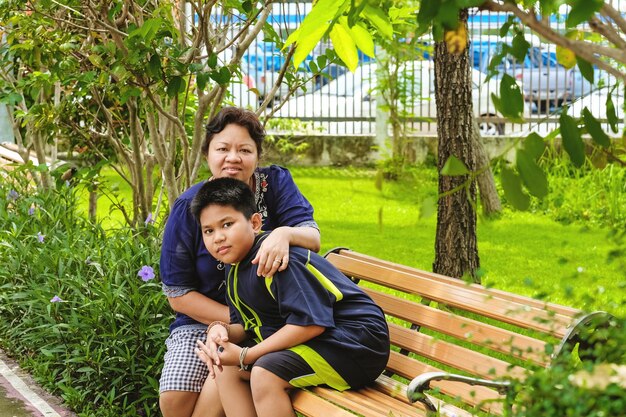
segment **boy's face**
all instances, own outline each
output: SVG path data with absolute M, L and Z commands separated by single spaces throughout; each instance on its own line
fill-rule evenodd
M 261 229 L 262 223 L 260 214 L 255 213 L 249 221 L 241 212 L 239 212 L 231 206 L 226 206 L 211 204 L 202 210 L 200 216 L 200 222 L 204 244 L 209 252 L 218 260 L 230 264 L 236 263 L 242 260 L 248 253 L 253 246 L 256 233 Z

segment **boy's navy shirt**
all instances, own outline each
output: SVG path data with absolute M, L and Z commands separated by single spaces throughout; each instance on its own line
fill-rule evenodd
M 200 226 L 189 210 L 191 202 L 205 181 L 203 181 L 192 186 L 179 196 L 171 210 L 164 232 L 160 262 L 160 275 L 165 294 L 169 296 L 180 296 L 190 291 L 195 291 L 226 305 L 224 279 L 225 281 L 224 265 L 217 261 L 207 250 L 204 244 Z M 260 167 L 255 170 L 255 181 L 256 187 L 254 191 L 258 210 L 263 217 L 263 230 L 268 231 L 281 226 L 317 226 L 313 218 L 313 207 L 300 192 L 288 170 L 276 165 Z M 176 319 L 170 326 L 170 332 L 181 326 L 201 324 L 189 316 L 176 312 Z
M 300 247 L 291 247 L 288 268 L 266 279 L 256 276 L 257 267 L 251 263 L 266 235 L 262 234 L 256 237 L 254 246 L 246 258 L 237 264 L 227 266 L 227 297 L 232 323 L 241 323 L 247 331 L 262 340 L 268 337 L 287 324 L 303 326 L 316 325 L 327 328 L 322 334 L 304 343 L 324 358 L 348 383 L 352 388 L 356 388 L 375 379 L 385 367 L 389 356 L 389 337 L 387 324 L 383 312 L 364 291 L 318 254 Z

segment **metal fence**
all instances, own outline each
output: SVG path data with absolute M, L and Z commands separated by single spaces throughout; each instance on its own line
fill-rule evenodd
M 602 85 L 612 86 L 616 79 L 596 70 L 596 83 L 592 84 L 583 77 L 577 67 L 566 69 L 556 61 L 556 46 L 542 41 L 535 35 L 528 33 L 526 37 L 530 44 L 528 54 L 521 63 L 511 58 L 504 59 L 498 67 L 499 74 L 487 80 L 488 67 L 491 60 L 510 39 L 498 37 L 499 29 L 508 18 L 506 14 L 474 11 L 470 12 L 469 25 L 471 40 L 469 55 L 472 68 L 472 83 L 474 114 L 478 119 L 483 135 L 515 135 L 533 131 L 545 134 L 557 126 L 558 114 L 566 108 L 576 117 L 583 103 L 602 117 L 602 100 L 593 96 L 602 96 Z M 376 129 L 376 107 L 381 98 L 377 92 L 377 61 L 361 55 L 359 68 L 352 74 L 340 66 L 332 65 L 327 69 L 327 76 L 314 79 L 304 70 L 299 74 L 306 81 L 273 116 L 276 120 L 297 119 L 303 122 L 299 126 L 290 125 L 290 129 L 301 129 L 320 134 L 341 135 L 373 135 Z M 428 48 L 429 41 L 424 41 L 425 48 L 420 58 L 400 64 L 400 82 L 404 90 L 405 99 L 401 104 L 401 110 L 408 120 L 407 131 L 408 135 L 432 135 L 436 133 L 436 120 L 433 66 Z M 235 104 L 254 106 L 265 98 L 277 78 L 284 59 L 273 43 L 258 39 L 243 57 L 242 70 L 245 82 L 234 87 L 233 100 Z M 515 78 L 522 88 L 525 99 L 525 123 L 511 123 L 498 114 L 491 98 L 492 93 L 498 94 L 500 79 L 505 72 Z M 275 4 L 269 21 L 281 37 L 285 38 L 294 30 L 311 8 L 311 4 L 286 1 Z M 550 23 L 555 29 L 565 31 L 565 14 L 550 17 Z M 312 60 L 331 46 L 322 41 L 309 56 Z M 288 87 L 285 82 L 276 93 L 276 103 L 288 93 Z M 619 10 L 626 9 L 626 0 L 613 0 L 612 4 Z M 621 109 L 624 101 L 618 93 L 616 107 Z

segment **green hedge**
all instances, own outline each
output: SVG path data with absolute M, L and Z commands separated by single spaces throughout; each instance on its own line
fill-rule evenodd
M 0 346 L 49 389 L 62 397 L 70 407 L 85 416 L 158 415 L 158 382 L 172 313 L 161 291 L 158 276 L 158 263 L 160 243 L 159 231 L 150 224 L 140 230 L 123 229 L 106 231 L 76 213 L 76 194 L 73 187 L 60 183 L 54 191 L 42 193 L 30 184 L 23 168 L 4 174 L 0 184 L 0 296 Z

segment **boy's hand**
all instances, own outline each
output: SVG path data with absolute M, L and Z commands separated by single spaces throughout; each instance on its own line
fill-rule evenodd
M 263 241 L 252 263 L 258 265 L 257 272 L 257 276 L 267 277 L 272 276 L 278 271 L 282 271 L 286 269 L 289 261 L 289 228 L 283 227 L 279 227 L 271 232 Z
M 239 357 L 241 353 L 242 348 L 236 344 L 228 342 L 222 342 L 217 349 L 217 354 L 219 357 L 221 367 L 222 366 L 239 366 Z

